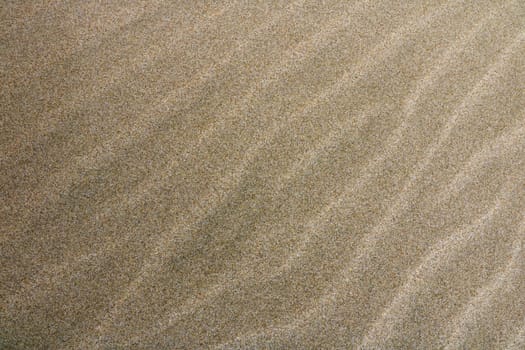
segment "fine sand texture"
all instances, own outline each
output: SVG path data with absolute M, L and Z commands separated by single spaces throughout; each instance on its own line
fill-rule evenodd
M 377 0 L 231 0 L 227 1 L 109 0 L 2 1 L 0 12 L 0 349 L 525 349 L 525 1 L 521 0 Z

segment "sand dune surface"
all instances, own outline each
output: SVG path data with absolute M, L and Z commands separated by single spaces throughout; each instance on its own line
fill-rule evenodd
M 284 1 L 51 0 L 47 1 L 5 1 L 0 4 L 0 349 L 525 349 L 525 2 L 519 0 L 435 1 L 304 0 Z

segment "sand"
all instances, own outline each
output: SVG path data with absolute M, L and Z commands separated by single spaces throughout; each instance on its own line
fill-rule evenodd
M 3 1 L 0 5 L 0 225 L 0 349 L 525 349 L 525 3 L 521 1 L 365 1 L 144 1 L 51 0 L 47 1 Z

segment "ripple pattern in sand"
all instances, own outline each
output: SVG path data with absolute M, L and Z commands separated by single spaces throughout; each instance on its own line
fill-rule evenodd
M 0 184 L 0 348 L 106 349 L 522 349 L 525 338 L 525 4 L 519 0 L 484 1 L 258 1 L 207 2 L 58 0 L 46 2 L 8 2 L 1 5 Z

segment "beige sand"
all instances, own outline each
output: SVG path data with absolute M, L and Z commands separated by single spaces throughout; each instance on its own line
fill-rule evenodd
M 3 1 L 0 5 L 0 161 L 0 349 L 525 349 L 525 3 L 521 1 L 386 1 L 168 1 L 164 0 L 98 1 L 51 0 L 47 1 Z

